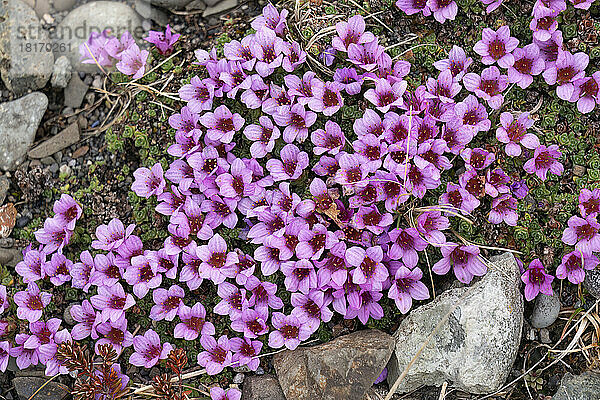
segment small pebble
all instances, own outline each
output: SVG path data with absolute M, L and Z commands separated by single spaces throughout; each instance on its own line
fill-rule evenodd
M 243 373 L 238 373 L 234 376 L 233 381 L 233 383 L 236 384 L 242 384 L 244 380 L 245 376 Z
M 545 344 L 547 344 L 551 343 L 550 334 L 549 330 L 545 328 L 541 328 L 543 329 L 540 329 L 540 341 Z
M 545 328 L 553 324 L 556 320 L 560 311 L 561 305 L 557 292 L 552 296 L 548 296 L 540 293 L 535 300 L 533 311 L 531 317 L 531 323 L 534 328 Z
M 52 157 L 48 156 L 41 159 L 41 163 L 44 165 L 50 165 L 54 163 L 55 161 Z
M 50 172 L 54 174 L 59 171 L 59 165 L 57 163 L 53 163 L 49 168 Z
M 264 369 L 263 368 L 259 366 L 255 372 L 258 375 L 264 375 L 265 373 Z
M 62 165 L 59 170 L 60 172 L 60 176 L 62 176 L 65 178 L 66 178 L 70 177 L 72 173 L 72 169 L 67 165 Z M 72 161 L 74 161 L 73 159 Z
M 31 218 L 27 216 L 24 215 L 17 219 L 15 226 L 18 228 L 22 228 L 24 227 L 30 222 Z

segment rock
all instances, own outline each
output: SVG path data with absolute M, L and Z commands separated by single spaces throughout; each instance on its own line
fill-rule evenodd
M 436 333 L 412 366 L 398 388 L 397 393 L 406 393 L 423 385 L 438 386 L 450 380 L 457 389 L 476 394 L 495 392 L 505 381 L 515 360 L 520 342 L 523 322 L 523 299 L 520 287 L 520 272 L 514 258 L 509 252 L 493 258 L 487 274 L 478 282 L 469 287 L 452 289 L 443 293 L 430 303 L 412 310 L 402 322 L 394 335 L 396 348 L 388 366 L 388 382 L 391 386 L 420 349 L 426 339 L 448 312 L 452 311 L 447 320 Z
M 34 377 L 17 377 L 13 379 L 13 384 L 20 399 L 28 399 L 43 385 L 47 382 L 48 378 Z M 61 400 L 70 394 L 69 389 L 67 386 L 54 382 L 48 382 L 35 396 L 35 400 Z
M 14 246 L 15 240 L 12 238 L 1 238 L 0 241 L 0 248 L 10 248 Z
M 316 399 L 329 400 L 361 399 L 384 368 L 390 357 L 394 346 L 394 341 L 391 336 L 377 330 L 363 330 L 339 337 L 330 342 L 307 348 L 299 348 L 293 351 L 285 351 L 274 356 L 273 363 L 282 389 L 287 400 L 311 400 Z
M 65 11 L 70 10 L 75 6 L 76 2 L 76 0 L 54 0 L 53 3 L 53 7 L 58 11 Z
M 65 88 L 67 87 L 72 75 L 72 67 L 68 58 L 63 56 L 57 58 L 55 62 L 51 79 L 51 85 L 56 88 Z
M 43 18 L 43 15 L 48 14 L 52 11 L 52 8 L 50 4 L 49 0 L 36 0 L 36 4 L 34 8 L 35 12 L 38 17 L 39 18 Z
M 576 165 L 577 164 L 573 165 L 573 174 L 576 176 L 580 177 L 586 174 L 586 166 Z
M 142 0 L 135 0 L 135 10 L 145 19 L 150 19 L 156 22 L 162 26 L 166 26 L 169 21 L 169 16 L 163 10 L 158 8 L 147 2 Z
M 78 322 L 73 319 L 73 318 L 70 312 L 74 305 L 78 305 L 78 303 L 72 303 L 66 307 L 63 313 L 63 319 L 67 325 L 73 326 Z
M 553 324 L 558 317 L 561 306 L 560 300 L 557 293 L 552 296 L 548 296 L 540 293 L 537 297 L 535 301 L 531 318 L 531 323 L 534 328 L 545 328 Z
M 208 7 L 212 7 L 223 1 L 224 0 L 206 0 L 205 2 Z
M 0 4 L 0 74 L 7 88 L 18 95 L 25 94 L 29 89 L 34 90 L 43 88 L 51 77 L 54 60 L 52 52 L 52 43 L 49 38 L 46 30 L 42 29 L 38 18 L 32 8 L 18 0 L 3 0 Z
M 49 25 L 53 24 L 55 21 L 55 20 L 50 14 L 46 13 L 44 14 L 43 14 L 42 18 L 45 23 Z
M 61 165 L 59 169 L 59 175 L 60 177 L 65 179 L 69 178 L 72 174 L 72 169 L 67 165 Z
M 583 285 L 588 292 L 596 298 L 600 300 L 600 269 L 596 268 L 597 269 L 585 271 L 586 276 Z
M 69 13 L 57 27 L 55 38 L 55 53 L 57 57 L 63 55 L 67 56 L 75 70 L 86 72 L 99 72 L 98 67 L 94 64 L 82 64 L 80 60 L 79 45 L 88 39 L 91 31 L 102 30 L 111 28 L 114 35 L 119 36 L 127 29 L 140 44 L 143 33 L 140 16 L 130 7 L 124 3 L 108 1 L 93 1 L 82 5 Z
M 86 146 L 83 146 L 74 151 L 71 157 L 74 159 L 84 156 L 89 150 L 89 146 L 85 145 Z
M 242 373 L 238 373 L 234 376 L 233 381 L 233 383 L 238 385 L 243 383 L 245 378 L 245 375 Z
M 0 205 L 2 205 L 5 199 L 9 189 L 10 185 L 10 180 L 5 176 L 0 176 Z
M 14 170 L 22 160 L 35 138 L 36 131 L 44 113 L 48 105 L 48 98 L 43 93 L 35 92 L 13 101 L 0 104 L 0 169 L 7 170 Z
M 153 6 L 163 7 L 163 8 L 171 10 L 176 9 L 183 9 L 186 5 L 192 1 L 193 0 L 150 0 L 149 3 Z
M 76 143 L 80 140 L 80 133 L 79 126 L 76 121 L 56 135 L 46 140 L 28 152 L 28 157 L 35 159 L 42 159 L 50 156 L 57 152 L 66 148 Z M 50 165 L 54 162 L 54 158 L 50 158 Z M 43 159 L 41 163 L 44 163 Z
M 600 392 L 600 373 L 589 371 L 576 376 L 566 372 L 561 381 L 561 384 L 556 394 L 552 398 L 552 400 L 598 400 Z
M 206 10 L 207 6 L 203 0 L 193 0 L 192 2 L 187 5 L 186 5 L 185 9 L 188 11 L 201 11 Z
M 544 328 L 543 328 L 541 329 L 540 330 L 540 341 L 545 344 L 550 344 L 551 342 L 550 333 L 548 329 Z
M 267 374 L 266 375 L 258 376 L 255 375 L 246 377 L 242 389 L 242 396 L 244 400 L 286 400 L 283 392 L 276 378 L 273 375 Z
M 0 265 L 6 266 L 13 267 L 19 262 L 23 259 L 22 251 L 15 248 L 10 248 L 6 249 L 4 248 L 0 248 Z
M 42 164 L 46 166 L 52 165 L 54 163 L 54 159 L 52 157 L 48 156 L 41 159 Z
M 77 74 L 72 74 L 71 78 L 67 86 L 64 91 L 64 99 L 65 105 L 74 108 L 78 108 L 80 107 L 87 92 L 89 87 L 83 82 Z
M 209 16 L 223 13 L 237 6 L 239 1 L 235 0 L 219 0 L 212 5 L 209 3 L 213 3 L 213 1 L 207 0 L 206 3 L 207 7 L 203 13 L 203 17 L 205 18 Z

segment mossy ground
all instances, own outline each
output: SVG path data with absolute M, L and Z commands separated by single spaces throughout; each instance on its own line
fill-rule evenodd
M 154 211 L 155 201 L 142 199 L 124 188 L 129 188 L 135 168 L 160 162 L 166 170 L 172 159 L 165 151 L 175 138 L 166 120 L 183 105 L 172 97 L 192 76 L 204 73 L 193 64 L 192 35 L 182 36 L 177 54 L 139 83 L 159 88 L 160 93 L 143 86 L 134 89 L 112 84 L 111 91 L 130 100 L 116 124 L 104 134 L 103 152 L 111 155 L 104 160 L 91 162 L 84 179 L 60 177 L 58 184 L 43 193 L 41 212 L 26 228 L 15 230 L 14 236 L 24 241 L 33 240 L 33 233 L 51 213 L 51 203 L 62 193 L 70 193 L 86 207 L 84 216 L 66 253 L 74 260 L 80 251 L 89 247 L 95 227 L 117 216 L 138 226 L 136 234 L 140 235 L 147 248 L 158 248 L 166 236 L 166 219 Z M 507 94 L 501 111 L 530 111 L 536 109 L 536 132 L 544 144 L 560 144 L 565 173 L 543 182 L 533 175 L 526 178 L 531 193 L 519 203 L 519 222 L 516 228 L 486 223 L 489 204 L 484 204 L 472 215 L 473 225 L 457 219 L 452 229 L 475 243 L 519 250 L 524 261 L 540 257 L 549 271 L 554 271 L 566 249 L 560 239 L 569 217 L 577 212 L 577 199 L 580 188 L 600 187 L 600 111 L 581 116 L 574 104 L 559 100 L 539 75 L 528 89 L 522 90 L 515 86 Z M 445 57 L 452 45 L 461 45 L 475 60 L 474 69 L 477 73 L 483 68 L 471 48 L 480 39 L 482 28 L 509 25 L 513 34 L 524 44 L 531 42 L 529 25 L 532 2 L 510 1 L 490 15 L 485 14 L 483 5 L 478 0 L 460 0 L 457 19 L 441 25 L 432 18 L 408 17 L 394 7 L 390 0 L 370 0 L 349 8 L 346 2 L 319 5 L 307 3 L 312 12 L 332 16 L 303 26 L 301 32 L 305 42 L 327 25 L 332 25 L 352 9 L 364 15 L 371 31 L 380 36 L 380 43 L 387 47 L 406 41 L 408 43 L 388 49 L 391 55 L 411 62 L 413 66 L 408 81 L 413 88 L 425 82 L 427 77 L 438 75 L 432 62 Z M 590 55 L 588 74 L 597 69 L 600 62 L 600 11 L 597 3 L 590 11 L 575 10 L 571 6 L 560 15 L 559 26 L 564 35 L 566 47 L 573 52 L 583 51 Z M 148 317 L 153 300 L 148 296 L 135 305 L 129 327 L 131 331 L 137 326 L 144 330 L 151 325 L 166 340 L 187 350 L 193 364 L 198 350 L 197 343 L 174 339 L 169 332 L 173 324 L 164 322 L 152 323 Z M 495 138 L 495 126 L 498 122 L 499 111 L 491 114 L 492 128 L 487 134 L 479 135 L 475 144 L 496 153 L 497 164 L 513 177 L 526 177 L 522 166 L 527 157 L 511 158 L 504 155 L 503 146 Z M 222 18 L 221 32 L 212 41 L 222 52 L 222 45 L 231 39 L 243 37 L 249 29 L 248 19 L 238 13 Z M 569 284 L 556 285 L 554 290 L 560 290 L 564 308 L 576 312 L 590 305 L 592 298 L 580 288 Z M 345 321 L 338 315 L 331 323 L 322 325 L 316 336 L 321 342 L 362 327 L 358 321 Z M 46 312 L 62 318 L 62 311 L 69 303 L 82 300 L 80 291 L 61 287 L 53 290 L 54 301 Z M 370 320 L 368 325 L 391 333 L 403 317 L 390 300 L 382 300 L 386 315 L 381 321 Z M 539 389 L 529 389 L 536 395 L 552 395 L 565 368 L 559 364 L 541 374 L 546 383 Z M 531 365 L 541 353 L 535 343 L 524 338 L 515 371 Z M 206 281 L 199 289 L 191 293 L 190 303 L 201 301 L 209 311 L 218 300 L 214 288 Z M 352 131 L 351 123 L 368 104 L 361 101 L 347 104 L 341 112 L 347 117 L 346 133 Z M 590 365 L 579 352 L 564 359 L 576 373 Z M 238 239 L 237 230 L 226 230 L 222 234 L 232 247 L 244 248 L 248 244 Z M 22 287 L 13 271 L 0 269 L 0 278 L 7 283 L 13 281 L 12 293 Z M 217 377 L 203 377 L 197 384 L 226 383 L 233 373 L 225 372 Z M 218 334 L 228 334 L 228 318 L 212 315 Z M 512 389 L 510 398 L 528 398 L 522 379 Z M 433 276 L 437 294 L 449 283 L 450 278 Z M 565 322 L 559 321 L 551 331 L 552 340 L 557 341 Z M 330 37 L 317 41 L 309 51 L 315 56 Z M 432 264 L 440 257 L 436 251 L 430 249 L 429 256 Z M 435 204 L 440 189 L 430 193 L 430 204 Z M 154 66 L 165 59 L 154 52 Z M 282 277 L 268 277 L 283 288 Z M 111 79 L 116 83 L 123 81 L 119 74 L 112 74 Z M 249 145 L 243 137 L 237 146 L 248 149 Z M 456 183 L 457 172 L 446 177 Z M 244 117 L 248 120 L 257 119 L 251 112 Z M 129 354 L 127 350 L 120 359 L 126 360 Z M 268 359 L 261 366 L 269 370 Z M 289 304 L 289 299 L 283 294 L 284 303 Z M 210 38 L 203 46 L 210 46 Z

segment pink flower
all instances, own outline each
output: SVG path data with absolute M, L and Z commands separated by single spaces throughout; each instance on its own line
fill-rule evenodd
M 25 319 L 30 322 L 38 321 L 42 316 L 44 308 L 50 303 L 52 297 L 51 293 L 41 292 L 37 284 L 30 282 L 27 287 L 26 291 L 20 291 L 15 294 L 13 299 L 17 307 L 17 317 L 20 319 Z
M 281 149 L 280 154 L 281 160 L 273 158 L 267 161 L 266 168 L 272 175 L 275 181 L 288 180 L 295 180 L 299 178 L 304 170 L 309 164 L 309 158 L 307 153 L 302 151 L 296 146 L 292 144 L 287 144 Z
M 568 227 L 563 231 L 562 240 L 565 243 L 569 245 L 573 245 L 585 254 L 589 254 L 600 251 L 600 235 L 599 233 L 600 225 L 597 221 L 597 214 L 594 213 L 583 218 L 576 216 L 572 216 L 568 221 Z
M 216 284 L 220 284 L 227 278 L 234 278 L 237 270 L 235 265 L 238 261 L 238 256 L 236 252 L 227 252 L 227 245 L 224 239 L 218 233 L 209 240 L 207 245 L 198 246 L 196 252 L 198 256 L 202 261 L 199 268 L 200 276 L 206 279 L 210 279 Z
M 471 282 L 473 276 L 482 276 L 487 272 L 487 267 L 479 257 L 480 251 L 478 247 L 473 245 L 460 245 L 451 242 L 447 242 L 440 248 L 443 258 L 434 265 L 432 269 L 436 274 L 446 274 L 452 267 L 458 280 L 467 284 Z
M 556 63 L 547 67 L 543 74 L 543 76 L 547 84 L 552 85 L 557 84 L 556 92 L 559 98 L 568 101 L 571 99 L 575 91 L 575 87 L 574 82 L 584 77 L 586 68 L 589 62 L 589 56 L 582 52 L 572 54 L 567 51 L 559 51 Z
M 221 105 L 216 108 L 214 112 L 208 112 L 203 114 L 199 119 L 200 123 L 208 129 L 206 134 L 209 139 L 223 143 L 229 143 L 232 141 L 234 134 L 242 128 L 245 122 L 244 118 L 239 113 L 232 114 L 226 105 Z
M 560 279 L 568 278 L 569 281 L 574 284 L 579 284 L 583 282 L 585 277 L 585 270 L 593 270 L 600 262 L 596 255 L 584 253 L 578 250 L 575 250 L 564 255 L 561 263 L 556 270 L 556 277 Z
M 150 329 L 151 330 L 146 331 L 144 335 L 138 335 L 133 340 L 133 344 L 135 351 L 129 358 L 130 363 L 136 366 L 150 368 L 158 363 L 162 359 L 166 359 L 169 353 L 173 350 L 173 346 L 169 343 L 161 343 L 160 337 L 155 331 Z
M 185 292 L 179 285 L 173 285 L 168 290 L 163 288 L 158 288 L 153 291 L 153 300 L 155 304 L 150 311 L 150 318 L 156 321 L 159 321 L 164 319 L 171 322 L 179 312 L 179 310 L 183 305 L 183 300 L 185 296 Z
M 547 173 L 549 172 L 556 175 L 562 175 L 564 168 L 562 164 L 557 159 L 563 155 L 558 149 L 558 145 L 552 145 L 548 147 L 540 145 L 535 149 L 533 157 L 524 164 L 524 169 L 527 173 L 531 174 L 535 173 L 541 180 L 546 181 Z
M 307 323 L 302 323 L 294 314 L 286 316 L 286 315 L 275 311 L 272 316 L 271 322 L 275 330 L 271 331 L 269 335 L 269 346 L 273 348 L 279 348 L 284 346 L 290 350 L 295 350 L 301 342 L 306 340 L 310 337 L 312 333 Z
M 125 50 L 121 54 L 121 59 L 116 66 L 118 70 L 124 74 L 132 77 L 132 79 L 136 79 L 141 78 L 144 74 L 149 52 L 145 50 L 140 50 L 137 44 L 133 43 Z
M 210 322 L 206 321 L 206 311 L 202 304 L 198 302 L 192 307 L 181 305 L 179 308 L 178 314 L 181 322 L 176 325 L 174 329 L 174 338 L 182 338 L 189 341 L 197 339 L 199 335 L 215 335 L 215 330 L 214 325 Z
M 411 308 L 413 299 L 418 300 L 425 300 L 430 297 L 428 289 L 421 281 L 423 275 L 421 270 L 417 267 L 411 270 L 402 265 L 397 269 L 387 296 L 394 300 L 399 310 L 405 315 Z
M 200 340 L 200 342 L 205 351 L 200 353 L 197 358 L 198 364 L 206 368 L 207 373 L 210 375 L 215 375 L 219 373 L 227 366 L 232 365 L 232 355 L 230 342 L 227 336 L 223 335 L 217 341 L 211 336 L 207 335 L 203 335 Z
M 497 62 L 500 67 L 507 68 L 514 64 L 514 57 L 512 53 L 517 47 L 519 43 L 519 40 L 510 36 L 510 28 L 505 25 L 495 31 L 489 28 L 484 28 L 482 34 L 482 40 L 476 43 L 473 48 L 476 53 L 482 56 L 482 62 L 487 65 L 491 65 Z
M 515 120 L 512 114 L 508 112 L 503 112 L 500 116 L 500 120 L 501 126 L 496 129 L 496 138 L 501 142 L 506 144 L 505 151 L 508 156 L 517 156 L 521 155 L 521 145 L 529 149 L 534 149 L 541 145 L 540 144 L 539 140 L 535 134 L 527 133 L 527 129 L 531 128 L 534 123 L 528 112 L 523 113 Z
M 526 285 L 525 288 L 525 297 L 527 301 L 533 300 L 540 292 L 551 297 L 553 293 L 551 284 L 554 279 L 552 275 L 547 274 L 544 267 L 539 259 L 534 259 L 529 265 L 528 269 L 522 274 L 521 279 Z

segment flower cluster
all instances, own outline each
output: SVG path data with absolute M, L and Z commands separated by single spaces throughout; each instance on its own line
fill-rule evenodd
M 122 34 L 120 38 L 114 37 L 110 35 L 110 31 L 104 29 L 101 33 L 93 31 L 87 41 L 83 43 L 79 46 L 79 52 L 81 56 L 82 63 L 96 64 L 102 67 L 111 67 L 115 66 L 122 73 L 135 79 L 141 78 L 144 74 L 149 54 L 148 50 L 141 50 L 132 35 L 127 31 Z M 167 55 L 171 53 L 175 43 L 179 40 L 180 34 L 173 34 L 168 24 L 165 32 L 154 31 L 150 31 L 148 36 L 145 40 L 155 45 L 160 54 Z
M 482 75 L 466 77 L 464 83 L 466 88 L 485 100 L 493 108 L 499 108 L 502 98 L 501 92 L 506 88 L 508 83 L 518 84 L 522 89 L 528 87 L 533 81 L 534 77 L 541 74 L 548 85 L 557 85 L 556 92 L 559 98 L 571 102 L 576 102 L 578 110 L 582 113 L 590 113 L 600 102 L 600 71 L 586 77 L 585 70 L 589 62 L 589 56 L 582 52 L 573 54 L 563 49 L 563 34 L 558 28 L 559 14 L 567 9 L 566 0 L 536 0 L 533 7 L 530 28 L 533 38 L 532 42 L 519 49 L 519 40 L 510 36 L 509 28 L 504 26 L 495 31 L 489 28 L 483 29 L 483 39 L 475 45 L 474 50 L 483 57 L 482 62 L 487 65 L 497 64 L 501 68 L 507 69 L 507 75 L 501 75 L 499 70 L 493 66 L 483 71 Z M 436 20 L 442 23 L 455 18 L 457 13 L 457 6 L 454 0 L 430 0 L 426 1 L 406 0 L 398 0 L 395 5 L 409 15 L 421 12 L 425 17 L 433 14 Z M 575 8 L 587 10 L 595 0 L 569 0 Z M 487 13 L 492 12 L 501 5 L 502 0 L 481 0 L 487 7 Z
M 442 253 L 431 269 L 436 274 L 452 273 L 464 284 L 487 272 L 479 247 L 449 235 L 452 217 L 468 215 L 484 205 L 491 223 L 517 225 L 517 200 L 527 196 L 527 185 L 502 171 L 491 148 L 473 147 L 472 142 L 493 129 L 488 108 L 499 109 L 517 57 L 517 42 L 507 27 L 486 31 L 475 48 L 486 68 L 475 74 L 473 61 L 460 46 L 453 47 L 447 58 L 434 63 L 440 74 L 413 88 L 405 79 L 412 67 L 407 61 L 394 61 L 358 15 L 336 25 L 337 33 L 323 62 L 336 68 L 331 81 L 324 80 L 306 67 L 307 55 L 299 43 L 289 40 L 285 12 L 269 4 L 252 24 L 255 33 L 225 44 L 221 58 L 215 49 L 194 53 L 202 71 L 179 89 L 179 97 L 187 104 L 168 119 L 176 140 L 166 151 L 175 159 L 169 166 L 158 163 L 135 170 L 132 190 L 140 197 L 157 199 L 156 211 L 168 221 L 168 236 L 158 248 L 151 249 L 135 233 L 136 227 L 116 219 L 97 227 L 90 250 L 83 251 L 74 263 L 62 254 L 82 210 L 73 199 L 65 195 L 55 204 L 55 213 L 36 234 L 40 249 L 27 248 L 17 270 L 28 287 L 14 295 L 18 318 L 29 321 L 29 332 L 16 334 L 14 342 L 0 341 L 0 371 L 13 355 L 21 368 L 42 363 L 49 375 L 68 371 L 55 357 L 57 346 L 66 341 L 90 338 L 97 347 L 109 343 L 118 354 L 131 347 L 130 364 L 148 368 L 166 359 L 174 347 L 152 329 L 132 334 L 128 318 L 138 301 L 152 301 L 149 319 L 166 322 L 174 338 L 201 343 L 197 361 L 211 376 L 232 365 L 257 370 L 262 347 L 294 349 L 337 315 L 364 323 L 384 317 L 383 298 L 406 314 L 415 302 L 431 297 L 419 266 L 426 250 Z M 529 130 L 534 122 L 529 114 L 503 112 L 495 133 L 508 155 L 528 159 L 523 169 L 545 181 L 547 173 L 562 174 L 557 145 L 544 146 Z M 574 283 L 582 279 L 576 263 L 589 267 L 599 262 L 590 253 L 599 250 L 597 216 L 600 193 L 581 193 L 582 218 L 573 217 L 565 237 L 577 250 L 564 260 L 563 275 Z M 61 320 L 44 314 L 52 296 L 46 290 L 66 283 L 88 295 L 69 310 L 76 325 L 70 330 L 60 329 Z M 551 291 L 551 277 L 536 260 L 524 274 L 527 298 Z M 113 57 L 101 40 L 115 41 L 97 34 L 85 47 L 101 65 Z M 148 39 L 166 56 L 177 38 L 168 28 L 164 34 L 152 33 Z M 428 2 L 427 8 L 440 18 L 449 18 L 454 3 Z M 218 303 L 210 308 L 191 294 L 200 289 L 217 291 Z M 368 104 L 350 124 L 344 112 L 358 97 Z M 228 335 L 220 333 L 210 319 L 213 313 L 229 319 Z M 239 391 L 210 390 L 212 399 L 239 399 Z M 0 314 L 9 306 L 6 288 L 0 285 Z M 0 339 L 8 333 L 7 324 L 0 320 Z M 461 171 L 451 183 L 449 170 Z M 126 36 L 116 41 L 125 48 Z

